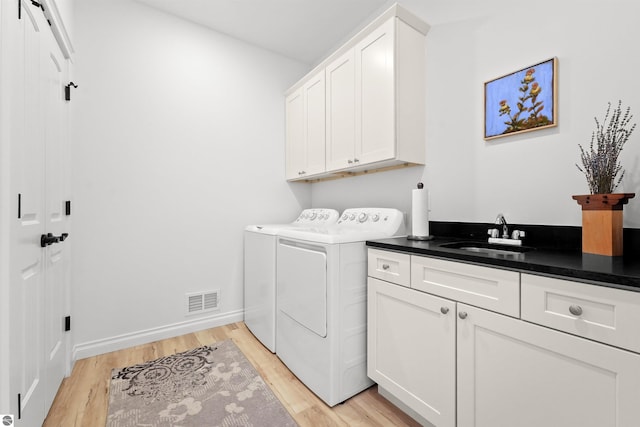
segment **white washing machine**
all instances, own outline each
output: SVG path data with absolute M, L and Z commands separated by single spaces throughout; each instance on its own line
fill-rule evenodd
M 282 230 L 278 233 L 277 260 L 277 313 L 276 354 L 305 385 L 331 407 L 373 385 L 366 372 L 366 347 L 367 259 L 366 240 L 391 237 L 405 234 L 403 213 L 394 209 L 372 208 L 346 209 L 335 226 L 314 229 L 306 228 Z
M 290 228 L 311 227 L 318 227 L 335 224 L 339 217 L 339 212 L 332 209 L 305 209 L 292 223 L 284 224 L 250 225 L 245 228 L 244 237 L 244 321 L 249 329 L 260 342 L 272 352 L 276 352 L 276 235 L 281 230 Z

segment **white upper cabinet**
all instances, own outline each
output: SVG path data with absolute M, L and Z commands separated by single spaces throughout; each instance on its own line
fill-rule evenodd
M 287 96 L 286 101 L 286 180 L 292 180 L 311 177 L 325 171 L 325 85 L 324 70 L 313 78 L 306 82 L 304 86 Z
M 399 6 L 395 5 L 331 55 L 312 72 L 287 91 L 287 96 L 292 96 L 300 87 L 304 87 L 322 70 L 326 78 L 326 129 L 324 143 L 326 154 L 326 169 L 315 174 L 314 178 L 332 177 L 389 167 L 421 164 L 425 163 L 425 37 L 429 26 Z M 289 180 L 306 179 L 310 174 L 286 174 Z M 294 151 L 287 147 L 287 153 Z M 288 145 L 296 142 L 288 140 Z

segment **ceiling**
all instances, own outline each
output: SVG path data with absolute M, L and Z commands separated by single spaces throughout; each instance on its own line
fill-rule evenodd
M 387 0 L 136 0 L 147 5 L 210 28 L 222 33 L 308 64 L 316 63 L 344 41 L 371 18 L 377 15 L 394 2 Z
M 510 8 L 517 10 L 522 8 L 522 2 L 509 0 L 231 0 L 134 0 L 151 7 L 202 25 L 235 38 L 314 66 L 344 43 L 353 35 L 389 7 L 397 2 L 432 26 L 447 23 L 494 15 Z M 552 7 L 558 0 L 537 0 L 535 8 Z M 602 2 L 600 0 L 581 0 L 581 4 Z M 614 3 L 622 3 L 636 0 L 608 0 Z

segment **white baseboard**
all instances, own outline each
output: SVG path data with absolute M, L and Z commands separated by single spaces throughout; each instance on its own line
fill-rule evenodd
M 72 351 L 72 359 L 73 361 L 131 347 L 198 331 L 242 321 L 244 317 L 244 309 L 229 312 L 216 314 L 206 317 L 155 328 L 125 334 L 108 338 L 83 343 L 75 344 Z

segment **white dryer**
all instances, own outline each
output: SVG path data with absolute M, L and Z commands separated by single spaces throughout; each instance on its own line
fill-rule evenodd
M 404 234 L 404 215 L 396 209 L 370 208 L 346 209 L 336 225 L 322 228 L 305 228 L 282 230 L 278 233 L 277 260 L 277 313 L 276 354 L 305 385 L 330 406 L 338 404 L 373 384 L 366 374 L 366 345 L 367 261 L 366 240 L 390 237 Z
M 304 209 L 293 223 L 281 224 L 251 225 L 246 227 L 244 234 L 244 321 L 249 329 L 259 341 L 272 352 L 276 351 L 276 238 L 277 233 L 284 229 L 307 227 L 317 227 L 335 224 L 339 217 L 339 212 L 332 209 Z

